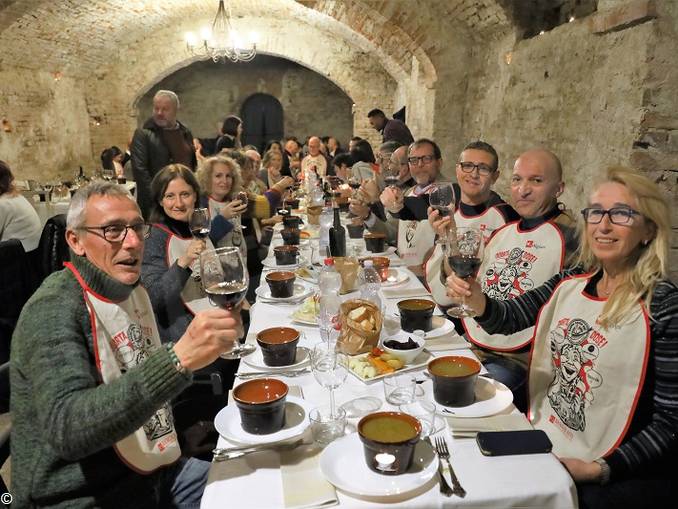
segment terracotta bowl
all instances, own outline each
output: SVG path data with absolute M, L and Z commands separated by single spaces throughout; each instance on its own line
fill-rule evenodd
M 474 402 L 476 381 L 482 365 L 477 360 L 462 356 L 444 356 L 431 360 L 428 365 L 428 371 L 433 381 L 434 400 L 440 404 L 452 407 L 468 406 Z
M 297 263 L 297 259 L 299 252 L 297 246 L 284 245 L 282 246 L 278 246 L 274 248 L 274 254 L 276 261 L 276 265 L 291 265 Z
M 300 241 L 300 231 L 298 228 L 286 227 L 281 231 L 282 238 L 285 245 L 298 245 Z
M 294 215 L 286 215 L 283 219 L 283 224 L 285 228 L 291 228 L 298 229 L 302 223 L 301 217 Z
M 411 465 L 416 444 L 419 440 L 422 429 L 421 424 L 415 417 L 399 412 L 377 412 L 363 417 L 359 422 L 357 427 L 360 439 L 363 444 L 365 458 L 368 468 L 378 473 L 386 475 L 397 475 L 405 473 Z
M 435 306 L 435 302 L 425 299 L 408 299 L 397 302 L 400 317 L 401 329 L 407 332 L 412 332 L 416 330 L 423 330 L 425 333 L 433 329 L 432 319 Z
M 374 253 L 380 253 L 385 251 L 386 235 L 382 233 L 370 233 L 372 232 L 364 234 L 364 237 L 367 250 Z
M 294 284 L 296 276 L 293 272 L 287 271 L 275 271 L 267 274 L 265 278 L 269 286 L 272 297 L 279 298 L 285 298 L 292 297 L 294 290 Z
M 300 335 L 298 330 L 288 327 L 275 327 L 260 331 L 257 335 L 257 342 L 261 348 L 264 362 L 268 366 L 286 366 L 294 363 L 296 356 L 296 350 Z
M 247 381 L 237 386 L 233 391 L 233 397 L 240 412 L 241 422 L 244 431 L 258 435 L 274 433 L 282 429 L 285 423 L 285 405 L 288 387 L 284 382 L 271 378 L 263 378 Z
M 390 258 L 383 256 L 374 256 L 372 257 L 367 257 L 360 260 L 361 265 L 364 266 L 364 262 L 367 260 L 371 260 L 375 269 L 379 274 L 382 282 L 386 281 L 388 277 L 389 268 L 390 264 Z
M 349 238 L 354 239 L 359 239 L 363 238 L 364 225 L 362 224 L 357 225 L 351 224 L 347 224 L 346 227 L 348 231 L 349 237 Z

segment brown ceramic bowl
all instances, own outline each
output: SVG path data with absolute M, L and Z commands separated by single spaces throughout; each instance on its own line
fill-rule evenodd
M 369 232 L 364 234 L 365 241 L 367 250 L 373 253 L 381 253 L 385 251 L 386 235 L 383 233 L 374 232 Z
M 265 278 L 269 286 L 272 297 L 279 298 L 285 298 L 292 297 L 294 290 L 294 284 L 296 276 L 293 272 L 287 271 L 277 271 L 268 273 Z
M 443 406 L 458 407 L 467 406 L 473 403 L 475 398 L 475 384 L 482 365 L 477 360 L 462 356 L 443 356 L 429 361 L 428 370 L 433 381 L 434 400 Z
M 400 316 L 401 329 L 407 332 L 412 332 L 416 330 L 422 330 L 426 332 L 430 331 L 433 327 L 432 322 L 433 313 L 435 308 L 435 302 L 425 299 L 406 299 L 397 303 Z
M 290 211 L 293 209 L 298 209 L 299 207 L 300 200 L 298 199 L 286 199 L 284 202 L 285 207 L 289 209 Z
M 291 265 L 297 263 L 297 258 L 299 253 L 298 246 L 284 245 L 282 246 L 278 246 L 274 248 L 274 254 L 276 261 L 276 265 Z
M 351 224 L 347 224 L 346 227 L 348 231 L 349 237 L 349 238 L 354 239 L 358 239 L 363 238 L 364 226 L 363 224 L 357 224 L 359 225 Z
M 363 443 L 365 459 L 368 467 L 375 472 L 386 475 L 397 475 L 405 473 L 411 465 L 415 447 L 419 440 L 422 429 L 421 424 L 415 417 L 399 412 L 377 412 L 363 417 L 359 422 L 357 428 L 361 442 Z
M 390 264 L 390 259 L 387 257 L 377 256 L 372 257 L 368 257 L 360 259 L 361 266 L 364 266 L 364 262 L 367 260 L 371 260 L 375 269 L 379 274 L 382 282 L 386 281 L 388 277 L 389 268 Z
M 258 333 L 256 339 L 262 351 L 264 363 L 268 366 L 286 366 L 294 363 L 296 356 L 296 350 L 300 335 L 298 330 L 288 327 L 275 327 L 263 330 Z
M 294 215 L 286 215 L 283 219 L 283 224 L 285 228 L 293 228 L 298 229 L 300 226 L 302 222 L 301 217 Z
M 279 431 L 285 425 L 285 405 L 288 387 L 284 382 L 273 378 L 262 378 L 244 382 L 233 389 L 233 397 L 239 410 L 243 430 L 249 433 L 260 435 L 273 433 Z
M 297 228 L 291 228 L 285 227 L 281 232 L 281 236 L 285 245 L 298 245 L 300 241 L 300 230 Z

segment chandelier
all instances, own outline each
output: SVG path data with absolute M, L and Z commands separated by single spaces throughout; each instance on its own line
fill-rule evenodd
M 230 60 L 232 62 L 250 62 L 256 55 L 256 44 L 257 34 L 251 31 L 249 35 L 249 41 L 245 42 L 231 26 L 231 16 L 230 7 L 225 7 L 224 0 L 220 0 L 218 9 L 211 29 L 205 28 L 201 30 L 200 35 L 202 41 L 199 45 L 195 36 L 192 32 L 188 32 L 185 38 L 188 52 L 194 56 L 211 58 L 214 62 Z

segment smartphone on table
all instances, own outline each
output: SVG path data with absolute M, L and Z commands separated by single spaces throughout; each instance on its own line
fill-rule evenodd
M 489 456 L 518 455 L 523 454 L 550 453 L 553 445 L 545 432 L 541 430 L 521 430 L 517 431 L 479 432 L 475 438 L 482 454 Z

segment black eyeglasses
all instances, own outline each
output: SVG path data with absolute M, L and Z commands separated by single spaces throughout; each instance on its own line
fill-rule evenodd
M 128 230 L 132 229 L 139 238 L 145 239 L 149 237 L 151 229 L 151 225 L 146 223 L 137 223 L 132 225 L 116 224 L 104 226 L 83 226 L 78 228 L 98 235 L 109 242 L 122 242 L 125 240 Z M 101 230 L 101 234 L 97 233 Z
M 458 162 L 458 164 L 464 173 L 472 173 L 477 168 L 479 175 L 483 176 L 487 176 L 494 172 L 496 168 L 493 168 L 483 163 L 477 164 L 470 162 Z
M 408 157 L 407 161 L 412 165 L 415 166 L 419 165 L 420 163 L 429 164 L 435 159 L 435 155 L 425 155 L 423 156 L 418 156 L 420 157 L 414 156 Z
M 606 209 L 591 207 L 580 210 L 586 222 L 590 224 L 598 224 L 602 221 L 603 217 L 607 214 L 611 222 L 618 225 L 627 225 L 633 223 L 633 217 L 637 215 L 642 215 L 641 213 L 628 207 L 614 207 L 610 209 Z

